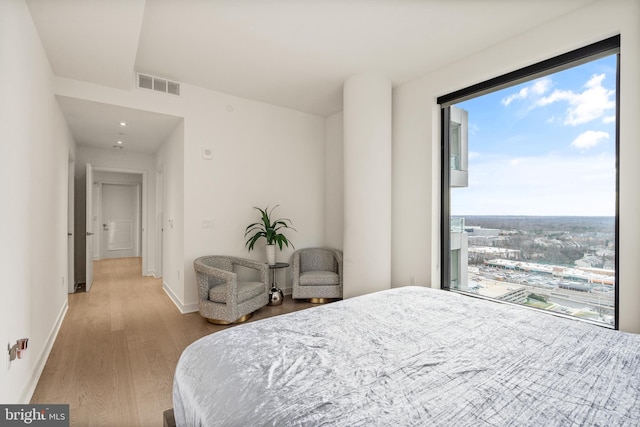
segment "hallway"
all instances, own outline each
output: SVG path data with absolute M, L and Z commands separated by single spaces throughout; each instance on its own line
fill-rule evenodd
M 31 404 L 69 403 L 71 425 L 81 426 L 96 425 L 113 427 L 120 426 L 162 426 L 162 412 L 172 407 L 172 385 L 175 366 L 184 348 L 201 337 L 228 327 L 209 324 L 196 313 L 182 315 L 162 289 L 162 279 L 140 276 L 141 258 L 123 258 L 95 261 L 94 266 L 94 284 L 89 293 L 70 294 L 68 311 L 32 398 Z M 305 308 L 312 304 L 294 302 L 288 296 L 282 306 L 261 308 L 251 320 L 255 320 Z

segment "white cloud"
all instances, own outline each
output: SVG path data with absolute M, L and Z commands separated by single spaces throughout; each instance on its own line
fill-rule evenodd
M 547 92 L 550 88 L 552 84 L 552 80 L 548 78 L 544 78 L 544 79 L 537 80 L 532 87 L 532 92 L 537 95 L 541 95 Z
M 612 116 L 607 116 L 603 117 L 602 122 L 606 124 L 613 123 L 616 121 L 616 116 L 614 115 Z
M 466 188 L 457 188 L 452 190 L 452 212 L 457 215 L 594 215 L 609 216 L 615 214 L 615 155 L 598 153 L 597 155 L 567 156 L 550 155 L 546 156 L 518 158 L 517 165 L 510 164 L 511 158 L 504 156 L 481 156 L 485 161 L 476 164 L 469 172 L 470 187 Z
M 615 90 L 608 90 L 602 86 L 602 82 L 605 78 L 604 74 L 593 75 L 589 81 L 583 86 L 585 90 L 579 94 L 569 90 L 555 90 L 551 95 L 542 98 L 537 101 L 537 106 L 545 106 L 560 101 L 567 101 L 569 104 L 564 121 L 564 125 L 576 125 L 586 123 L 604 116 L 607 111 L 615 108 L 615 100 L 611 99 L 615 95 Z
M 481 155 L 480 154 L 479 152 L 469 152 L 468 155 L 468 159 L 472 159 L 477 158 Z
M 508 106 L 515 100 L 522 100 L 534 95 L 540 96 L 548 91 L 552 84 L 552 80 L 548 78 L 545 78 L 534 81 L 534 83 L 521 89 L 517 92 L 508 96 L 501 101 L 503 105 Z
M 503 105 L 507 106 L 513 101 L 519 99 L 523 99 L 527 97 L 529 92 L 529 87 L 524 87 L 526 88 L 522 88 L 519 92 L 512 94 L 505 98 L 501 101 Z
M 596 146 L 602 142 L 609 139 L 609 135 L 607 132 L 597 131 L 593 131 L 589 130 L 581 134 L 571 143 L 571 147 L 582 150 L 586 150 L 592 148 Z

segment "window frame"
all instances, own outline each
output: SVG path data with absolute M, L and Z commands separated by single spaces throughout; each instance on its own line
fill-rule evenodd
M 616 96 L 615 149 L 616 157 L 615 164 L 616 172 L 615 183 L 616 187 L 614 231 L 615 237 L 615 264 L 614 329 L 619 330 L 619 223 L 620 145 L 619 141 L 620 127 L 620 70 L 621 52 L 620 34 L 583 47 L 505 74 L 438 97 L 436 101 L 441 107 L 440 123 L 441 139 L 440 143 L 441 155 L 440 244 L 440 271 L 441 289 L 469 295 L 468 293 L 450 288 L 451 272 L 451 246 L 450 242 L 451 236 L 450 227 L 451 211 L 450 128 L 451 106 L 458 103 L 538 78 L 581 65 L 606 56 L 617 54 L 616 69 Z M 600 323 L 592 322 L 600 326 L 609 327 Z

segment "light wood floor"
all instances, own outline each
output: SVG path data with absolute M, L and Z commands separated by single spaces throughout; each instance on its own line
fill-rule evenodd
M 161 279 L 142 277 L 140 257 L 97 261 L 94 264 L 94 283 L 89 293 L 69 294 L 69 308 L 30 403 L 35 404 L 69 403 L 71 426 L 162 426 L 162 412 L 172 407 L 172 384 L 175 367 L 183 348 L 201 337 L 232 326 L 211 325 L 196 313 L 182 315 L 163 290 Z M 287 297 L 281 306 L 268 306 L 258 310 L 250 321 L 310 307 L 310 303 L 296 302 Z

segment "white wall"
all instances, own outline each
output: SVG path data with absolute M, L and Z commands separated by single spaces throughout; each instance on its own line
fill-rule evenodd
M 163 274 L 165 285 L 181 310 L 188 311 L 197 309 L 197 295 L 192 261 L 199 256 L 209 254 L 226 254 L 265 260 L 261 245 L 248 254 L 243 244 L 245 227 L 258 219 L 253 206 L 281 206 L 273 213 L 290 218 L 297 231 L 288 234 L 297 248 L 323 244 L 324 212 L 324 118 L 182 84 L 180 98 L 141 90 L 124 91 L 67 79 L 56 78 L 56 94 L 183 117 L 183 183 L 178 189 L 171 174 L 180 170 L 173 162 L 180 152 L 180 142 L 173 135 L 168 150 L 177 150 L 172 154 L 162 153 L 157 157 L 163 166 L 164 196 L 177 198 L 181 190 L 185 199 L 182 208 L 184 229 L 179 228 L 179 212 L 165 212 L 165 225 L 173 214 L 175 240 L 183 242 L 184 254 L 182 260 L 164 259 Z M 289 261 L 293 250 L 289 248 L 278 255 L 278 261 Z M 202 159 L 202 147 L 213 149 L 213 160 Z M 291 282 L 289 269 L 285 279 L 280 274 L 281 285 L 286 291 Z M 202 228 L 202 220 L 215 222 L 214 228 Z M 171 256 L 178 256 L 180 251 L 173 245 Z
M 325 194 L 324 205 L 325 203 L 324 245 L 328 247 L 343 250 L 344 210 L 344 165 L 343 142 L 343 113 L 338 113 L 326 118 L 325 123 Z
M 425 284 L 439 287 L 439 116 L 437 97 L 589 44 L 617 34 L 621 34 L 620 153 L 620 326 L 622 330 L 640 332 L 640 264 L 636 261 L 640 250 L 640 222 L 637 214 L 640 210 L 640 194 L 637 190 L 637 184 L 640 180 L 640 145 L 638 141 L 640 126 L 637 116 L 640 109 L 640 4 L 635 0 L 602 0 L 484 51 L 397 88 L 394 95 L 394 154 L 393 265 L 392 282 L 397 285 L 409 285 L 409 276 L 414 275 L 418 284 Z
M 394 89 L 393 114 L 392 179 L 392 268 L 391 281 L 393 287 L 412 284 L 429 286 L 438 275 L 439 270 L 431 255 L 439 251 L 439 187 L 440 183 L 439 170 L 439 123 L 431 123 L 432 108 L 435 98 L 422 90 L 415 94 L 412 83 Z
M 193 260 L 201 255 L 220 254 L 240 256 L 266 261 L 262 242 L 249 254 L 245 248 L 244 234 L 246 226 L 260 219 L 258 211 L 252 208 L 280 205 L 273 213 L 276 217 L 289 218 L 298 232 L 284 232 L 298 249 L 322 244 L 324 224 L 324 118 L 248 100 L 223 96 L 215 92 L 195 89 L 187 95 L 190 108 L 185 118 L 184 159 L 185 170 L 184 183 L 184 222 L 185 228 L 184 249 L 185 305 L 198 302 Z M 285 274 L 279 273 L 278 284 L 287 293 L 291 287 L 290 268 Z M 280 254 L 277 250 L 276 259 L 283 262 L 290 262 L 293 248 L 285 248 Z M 213 160 L 203 160 L 202 147 L 213 148 Z M 202 228 L 202 221 L 215 221 L 215 228 Z
M 343 90 L 344 106 L 344 249 L 343 253 L 344 297 L 348 298 L 390 288 L 391 266 L 391 206 L 392 102 L 392 83 L 387 77 L 375 74 L 360 74 L 351 77 L 345 81 Z
M 184 302 L 184 207 L 184 124 L 182 121 L 163 144 L 156 156 L 156 169 L 162 173 L 163 179 L 160 214 L 162 219 L 163 285 L 164 289 L 181 311 L 191 311 L 194 307 L 185 307 Z
M 63 116 L 52 94 L 52 72 L 27 8 L 22 1 L 2 1 L 0 6 L 0 128 L 3 137 L 0 146 L 0 198 L 4 206 L 0 213 L 0 230 L 3 240 L 0 268 L 4 274 L 0 289 L 0 346 L 6 350 L 7 343 L 14 344 L 18 338 L 30 338 L 25 359 L 13 361 L 9 369 L 5 363 L 6 352 L 0 367 L 0 403 L 28 403 L 44 365 L 67 307 L 67 203 L 69 154 L 74 155 L 75 146 Z

